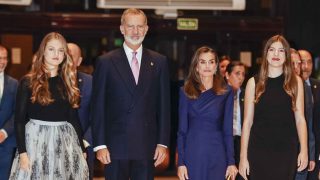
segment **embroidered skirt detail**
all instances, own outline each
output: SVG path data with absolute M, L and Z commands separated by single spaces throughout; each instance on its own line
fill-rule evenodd
M 31 119 L 26 125 L 26 148 L 29 159 L 31 170 L 27 171 L 20 169 L 18 150 L 17 152 L 11 169 L 10 180 L 85 180 L 89 180 L 89 170 L 81 148 L 79 142 L 78 137 L 75 130 L 71 124 L 67 122 L 50 122 Z

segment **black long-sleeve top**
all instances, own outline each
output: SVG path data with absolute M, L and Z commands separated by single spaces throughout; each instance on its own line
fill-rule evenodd
M 62 80 L 59 76 L 49 78 L 49 90 L 51 94 L 52 99 L 54 99 L 54 102 L 50 104 L 45 106 L 40 104 L 36 102 L 32 103 L 30 98 L 32 94 L 30 87 L 28 78 L 23 78 L 20 82 L 18 88 L 16 101 L 15 124 L 15 130 L 17 142 L 17 145 L 19 153 L 23 153 L 26 152 L 25 131 L 25 126 L 30 119 L 34 119 L 38 120 L 54 122 L 61 121 L 66 121 L 72 124 L 78 136 L 81 147 L 84 153 L 85 150 L 82 139 L 83 136 L 77 111 L 78 110 L 72 107 L 67 98 Z

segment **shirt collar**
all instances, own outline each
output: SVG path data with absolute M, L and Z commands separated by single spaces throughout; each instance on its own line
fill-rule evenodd
M 123 46 L 127 59 L 130 66 L 131 67 L 132 60 L 133 56 L 133 53 L 134 51 L 125 44 L 127 43 L 123 43 Z M 136 56 L 137 60 L 138 60 L 139 68 L 141 67 L 142 51 L 142 44 L 135 52 L 137 52 Z
M 238 97 L 241 92 L 241 89 L 240 87 L 237 91 L 237 92 Z
M 124 41 L 123 46 L 124 50 L 127 56 L 128 57 L 132 57 L 132 52 L 133 52 L 135 51 L 130 48 L 130 46 L 129 48 L 125 42 Z M 134 52 L 137 52 L 137 55 L 136 55 L 138 59 L 139 60 L 138 56 L 139 57 L 143 56 L 142 55 L 142 45 L 140 45 L 140 47 Z
M 307 80 L 304 81 L 306 82 L 308 86 L 312 86 L 311 85 L 309 77 Z
M 4 78 L 4 72 L 0 72 L 0 78 Z

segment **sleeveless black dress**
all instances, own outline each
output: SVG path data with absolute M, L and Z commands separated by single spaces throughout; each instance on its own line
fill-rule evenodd
M 255 106 L 254 119 L 250 134 L 248 149 L 248 159 L 250 167 L 250 180 L 293 180 L 297 167 L 298 145 L 298 138 L 294 114 L 291 103 L 291 97 L 283 90 L 284 75 L 281 75 L 275 78 L 268 78 L 265 91 L 262 95 L 259 101 Z M 256 76 L 255 77 L 256 85 L 258 81 Z

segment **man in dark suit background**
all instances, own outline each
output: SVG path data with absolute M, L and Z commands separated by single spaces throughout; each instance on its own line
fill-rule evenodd
M 7 65 L 8 61 L 8 51 L 4 46 L 0 45 L 0 180 L 7 180 L 9 177 L 10 170 L 16 145 L 14 133 L 14 120 L 13 120 L 15 104 L 15 100 L 18 83 L 15 79 L 5 74 L 4 71 Z
M 315 79 L 310 77 L 312 73 L 313 67 L 313 62 L 311 54 L 306 50 L 299 50 L 298 52 L 300 56 L 301 60 L 301 77 L 303 78 L 305 85 L 304 84 L 305 98 L 305 114 L 307 122 L 308 128 L 308 138 L 309 160 L 309 165 L 307 170 L 296 173 L 299 174 L 305 174 L 303 179 L 306 179 L 306 177 L 310 180 L 318 180 L 318 168 L 315 168 L 315 166 L 320 166 L 318 161 L 319 157 L 320 137 L 319 127 L 320 119 L 320 108 L 319 110 L 320 104 L 320 82 Z M 308 96 L 312 96 L 309 99 Z
M 226 72 L 225 76 L 228 84 L 233 88 L 234 92 L 234 101 L 233 128 L 234 146 L 235 162 L 238 169 L 239 167 L 240 155 L 241 133 L 242 126 L 243 122 L 244 110 L 244 90 L 242 89 L 242 85 L 245 79 L 245 68 L 244 64 L 238 61 L 234 61 L 230 63 L 229 63 L 226 68 Z M 239 180 L 243 179 L 239 173 L 235 179 Z
M 88 74 L 78 71 L 77 72 L 78 84 L 80 91 L 81 98 L 80 101 L 80 107 L 78 110 L 79 117 L 80 121 L 84 134 L 84 143 L 86 147 L 87 151 L 87 161 L 89 169 L 89 173 L 90 179 L 93 179 L 94 156 L 92 144 L 92 133 L 90 123 L 91 125 L 90 118 L 90 105 L 92 86 L 92 76 Z M 77 71 L 77 67 L 81 65 L 82 59 L 81 50 L 79 46 L 73 43 L 68 43 L 68 49 L 74 63 L 74 67 Z
M 105 177 L 109 180 L 153 180 L 153 167 L 160 164 L 165 158 L 170 135 L 170 99 L 169 76 L 167 60 L 164 56 L 158 53 L 142 47 L 143 40 L 148 30 L 147 19 L 143 11 L 136 9 L 127 9 L 122 13 L 120 29 L 124 37 L 123 47 L 112 51 L 98 58 L 95 71 L 93 77 L 93 83 L 92 106 L 94 151 L 96 151 L 96 157 L 101 163 L 106 164 L 105 169 Z

